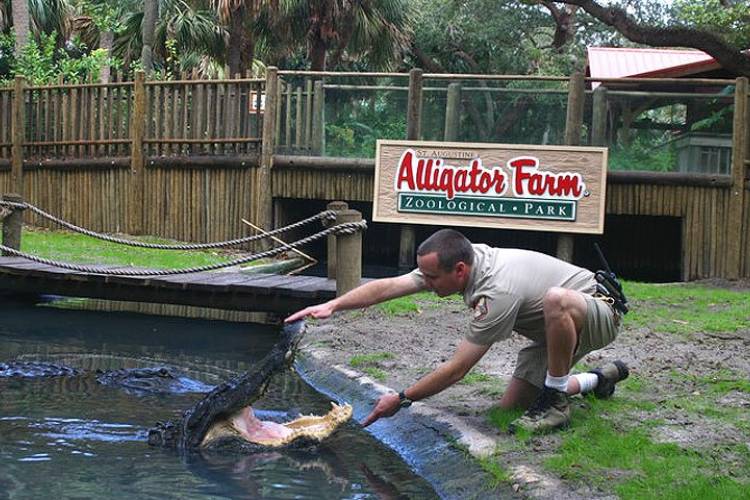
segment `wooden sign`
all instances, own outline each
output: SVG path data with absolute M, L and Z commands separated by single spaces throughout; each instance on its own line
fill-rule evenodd
M 505 144 L 431 142 L 379 140 L 377 144 L 374 190 L 373 221 L 390 222 L 582 233 L 601 234 L 604 230 L 607 154 L 607 148 Z

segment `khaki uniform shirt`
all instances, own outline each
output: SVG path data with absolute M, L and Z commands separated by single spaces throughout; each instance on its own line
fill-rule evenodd
M 508 338 L 514 330 L 538 343 L 544 340 L 543 297 L 551 287 L 560 287 L 588 294 L 594 293 L 596 283 L 592 272 L 539 252 L 517 249 L 493 248 L 483 244 L 474 244 L 474 261 L 469 279 L 464 292 L 464 302 L 474 311 L 467 339 L 476 344 L 487 345 Z M 420 288 L 425 286 L 424 275 L 417 269 L 409 273 Z

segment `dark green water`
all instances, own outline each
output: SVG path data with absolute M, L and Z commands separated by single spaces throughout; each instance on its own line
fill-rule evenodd
M 147 429 L 158 420 L 172 419 L 202 395 L 193 392 L 159 395 L 141 395 L 98 384 L 92 376 L 30 379 L 0 378 L 0 498 L 175 498 L 186 499 L 231 498 L 435 498 L 435 493 L 428 483 L 416 475 L 395 455 L 354 424 L 348 425 L 316 449 L 245 455 L 211 453 L 179 457 L 175 451 L 150 448 L 145 441 Z M 257 362 L 275 341 L 276 330 L 257 325 L 128 314 L 60 310 L 47 307 L 15 307 L 7 304 L 0 307 L 0 360 L 51 361 L 89 370 L 163 366 L 175 367 L 188 377 L 193 387 L 207 389 Z M 260 417 L 327 412 L 330 403 L 291 372 L 275 378 L 266 396 L 255 405 Z

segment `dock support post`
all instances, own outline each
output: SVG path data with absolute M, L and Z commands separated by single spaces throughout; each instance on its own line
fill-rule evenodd
M 21 250 L 21 236 L 23 221 L 23 209 L 13 208 L 3 221 L 2 234 L 2 244 L 7 247 L 17 250 Z M 19 203 L 23 203 L 23 199 L 21 195 L 8 193 L 2 196 L 4 201 Z M 3 255 L 10 255 L 6 252 L 3 252 Z
M 360 230 L 351 234 L 340 234 L 336 236 L 336 280 L 337 296 L 340 296 L 360 285 L 362 274 L 362 235 Z M 348 209 L 337 212 L 337 224 L 352 222 L 358 222 L 362 220 L 362 216 L 361 212 L 355 210 Z
M 335 234 L 327 235 L 327 275 L 328 279 L 336 279 L 337 247 Z M 338 216 L 338 212 L 348 210 L 348 203 L 341 201 L 334 201 L 327 204 L 327 210 L 331 210 L 337 212 L 337 218 Z M 330 225 L 335 224 L 335 222 L 327 224 Z

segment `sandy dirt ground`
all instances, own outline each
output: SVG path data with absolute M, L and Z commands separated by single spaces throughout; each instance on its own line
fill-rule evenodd
M 664 424 L 653 428 L 653 439 L 695 448 L 720 446 L 724 442 L 750 441 L 746 435 L 729 424 L 717 427 L 716 422 L 687 411 L 659 410 L 659 403 L 675 397 L 689 395 L 698 390 L 689 375 L 701 376 L 721 369 L 750 374 L 750 332 L 718 333 L 698 333 L 688 336 L 663 333 L 646 328 L 629 328 L 626 320 L 624 329 L 613 344 L 588 355 L 582 362 L 586 370 L 608 360 L 623 359 L 631 369 L 631 376 L 648 382 L 649 389 L 637 397 L 656 403 L 657 410 L 630 415 L 625 426 L 659 418 Z M 436 302 L 424 300 L 418 312 L 400 316 L 389 316 L 375 308 L 339 313 L 330 319 L 313 322 L 304 343 L 312 347 L 332 365 L 349 366 L 352 357 L 360 354 L 391 353 L 393 357 L 373 364 L 385 374 L 384 385 L 399 390 L 408 386 L 449 358 L 467 330 L 471 313 L 460 300 Z M 500 433 L 487 421 L 486 413 L 498 401 L 513 372 L 517 351 L 530 341 L 514 333 L 511 339 L 494 345 L 472 372 L 488 375 L 479 382 L 469 384 L 459 383 L 424 401 L 429 406 L 455 414 L 482 431 L 496 436 L 501 450 L 504 440 L 514 439 Z M 533 471 L 541 471 L 541 460 L 556 448 L 559 438 L 555 434 L 534 439 L 529 447 L 509 453 L 502 459 L 508 464 L 527 466 Z M 555 483 L 555 478 L 550 478 L 556 497 L 585 497 L 598 496 L 605 492 L 588 491 L 585 487 Z M 714 404 L 750 409 L 750 395 L 735 390 L 718 400 Z M 516 488 L 537 497 L 551 492 L 525 484 L 536 481 L 516 474 Z M 733 283 L 711 282 L 706 284 L 750 291 L 750 282 Z M 573 398 L 576 405 L 586 407 L 585 399 Z M 675 371 L 686 376 L 675 377 Z

